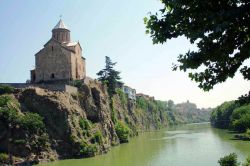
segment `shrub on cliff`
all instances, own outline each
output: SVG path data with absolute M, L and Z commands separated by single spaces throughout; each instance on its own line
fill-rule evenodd
M 129 141 L 130 129 L 124 122 L 120 121 L 118 121 L 115 126 L 116 133 L 120 141 L 120 143 L 125 143 Z
M 101 132 L 100 131 L 96 131 L 98 132 L 95 132 L 91 140 L 93 143 L 98 143 L 99 144 L 103 143 L 103 137 Z
M 9 96 L 0 96 L 0 120 L 6 124 L 6 126 L 9 124 L 15 125 L 19 125 L 21 127 L 26 130 L 29 130 L 30 133 L 35 133 L 39 130 L 43 130 L 45 128 L 42 117 L 36 113 L 27 112 L 23 114 L 22 114 L 17 110 L 19 106 L 15 105 L 16 101 Z
M 14 92 L 14 88 L 10 86 L 6 85 L 0 85 L 0 95 L 5 94 L 9 94 Z
M 80 80 L 74 80 L 72 84 L 74 84 L 72 85 L 78 88 L 81 88 L 83 86 L 83 82 Z
M 14 108 L 18 107 L 13 100 L 11 96 L 6 95 L 2 95 L 1 97 L 0 95 L 0 119 L 7 127 L 10 122 L 13 125 L 20 124 L 21 118 L 18 114 L 18 111 Z
M 48 138 L 46 133 L 44 133 L 45 126 L 43 122 L 43 118 L 39 115 L 35 113 L 27 112 L 23 113 L 19 112 L 20 106 L 13 96 L 3 95 L 1 96 L 0 97 L 0 118 L 2 130 L 9 131 L 12 133 L 9 139 L 13 140 L 9 143 L 16 144 L 14 145 L 19 144 L 26 142 L 30 147 L 32 152 L 36 152 L 46 148 L 46 145 Z M 6 134 L 5 138 L 8 139 Z M 21 133 L 26 133 L 24 134 L 19 134 Z
M 90 157 L 94 156 L 97 151 L 97 146 L 94 144 L 90 144 L 85 141 L 82 141 L 80 145 L 80 155 L 84 157 Z
M 89 130 L 91 127 L 91 123 L 86 119 L 80 119 L 79 122 L 80 127 L 84 130 Z
M 22 115 L 21 122 L 22 127 L 32 132 L 35 132 L 39 130 L 43 130 L 45 127 L 44 122 L 43 124 L 43 119 L 40 115 L 36 113 L 26 112 L 23 117 Z

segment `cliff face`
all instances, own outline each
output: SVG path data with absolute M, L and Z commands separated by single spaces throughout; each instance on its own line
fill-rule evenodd
M 93 82 L 87 85 L 80 85 L 78 94 L 72 95 L 60 92 L 54 92 L 38 88 L 29 88 L 16 90 L 13 94 L 4 95 L 0 96 L 0 151 L 5 153 L 10 152 L 15 156 L 19 157 L 19 161 L 28 160 L 38 162 L 46 160 L 51 160 L 67 158 L 75 158 L 88 157 L 107 152 L 111 146 L 128 141 L 128 136 L 136 135 L 139 131 L 157 129 L 168 125 L 171 121 L 171 117 L 164 102 L 145 100 L 147 99 L 139 99 L 137 102 L 129 101 L 126 95 L 119 90 L 116 95 L 110 100 L 105 87 L 101 84 Z M 13 114 L 21 120 L 16 121 L 10 118 Z M 39 120 L 30 120 L 29 116 L 34 117 Z M 9 100 L 1 103 L 6 97 Z M 7 127 L 10 123 L 12 127 Z
M 28 111 L 37 113 L 44 118 L 43 121 L 46 127 L 46 131 L 49 136 L 49 141 L 51 145 L 51 149 L 55 151 L 59 158 L 65 158 L 86 157 L 105 152 L 109 149 L 111 145 L 120 143 L 116 133 L 114 124 L 111 119 L 109 99 L 104 87 L 99 84 L 93 84 L 88 86 L 84 85 L 79 89 L 79 93 L 75 95 L 71 95 L 67 93 L 46 91 L 46 90 L 38 88 L 31 88 L 23 90 L 19 93 L 17 98 L 21 105 L 23 111 Z

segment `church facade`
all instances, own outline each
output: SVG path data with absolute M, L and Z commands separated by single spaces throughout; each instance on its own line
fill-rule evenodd
M 86 77 L 86 68 L 85 59 L 82 55 L 82 48 L 79 42 L 72 42 L 70 36 L 70 31 L 61 19 L 53 29 L 51 38 L 38 53 L 35 54 L 35 69 L 31 71 L 31 82 L 34 83 L 47 82 L 62 81 L 81 80 Z

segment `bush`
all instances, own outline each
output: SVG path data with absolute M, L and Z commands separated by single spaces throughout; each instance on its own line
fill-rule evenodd
M 4 96 L 0 96 L 0 107 L 4 107 L 7 106 L 8 103 L 11 102 L 12 98 L 11 100 L 11 97 L 7 95 L 2 95 Z
M 83 84 L 84 83 L 80 80 L 76 80 L 74 81 L 73 82 L 73 86 L 78 87 L 76 88 L 81 88 Z
M 240 165 L 237 160 L 237 155 L 234 153 L 233 153 L 229 154 L 229 155 L 222 158 L 219 158 L 221 159 L 217 162 L 221 165 L 219 166 L 239 166 Z
M 129 141 L 130 129 L 126 124 L 120 121 L 119 120 L 115 126 L 116 133 L 120 141 L 120 143 L 125 143 Z
M 9 159 L 8 154 L 4 153 L 0 153 L 0 164 L 3 163 L 8 163 L 9 161 Z
M 43 124 L 43 119 L 40 115 L 36 113 L 26 112 L 24 116 L 22 116 L 21 121 L 21 126 L 26 129 L 31 130 L 29 131 L 35 132 L 39 130 L 43 130 L 45 127 L 44 122 Z
M 11 123 L 13 125 L 19 125 L 24 129 L 28 130 L 34 133 L 39 132 L 37 131 L 42 130 L 46 127 L 45 126 L 43 122 L 43 118 L 40 115 L 36 113 L 26 112 L 24 115 L 19 113 L 18 111 L 12 108 L 0 107 L 0 120 L 4 121 L 7 124 Z
M 101 132 L 99 131 L 98 131 L 93 135 L 92 140 L 94 142 L 100 144 L 103 142 L 103 137 Z
M 10 86 L 6 85 L 0 85 L 0 95 L 5 94 L 9 94 L 14 92 L 14 88 Z
M 82 141 L 80 145 L 80 155 L 83 156 L 90 157 L 94 156 L 97 151 L 97 146 L 95 144 L 91 145 L 93 144 L 89 144 L 85 141 Z
M 80 119 L 79 122 L 80 127 L 84 130 L 89 130 L 91 127 L 91 123 L 86 119 Z

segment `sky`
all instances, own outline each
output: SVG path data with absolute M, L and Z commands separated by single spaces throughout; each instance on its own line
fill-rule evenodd
M 159 0 L 107 0 L 103 1 L 97 0 L 76 0 L 72 1 L 54 0 L 45 0 L 41 1 L 27 0 L 0 0 L 0 18 L 1 22 L 0 29 L 0 83 L 23 82 L 30 78 L 30 70 L 34 68 L 35 62 L 34 54 L 38 52 L 51 37 L 51 31 L 57 23 L 62 15 L 62 19 L 66 25 L 71 31 L 71 41 L 79 41 L 83 49 L 83 55 L 86 59 L 86 63 L 87 75 L 93 78 L 97 78 L 96 73 L 104 67 L 105 56 L 109 56 L 114 62 L 117 62 L 116 69 L 121 72 L 122 81 L 126 84 L 136 89 L 138 93 L 144 93 L 153 96 L 159 100 L 172 100 L 176 103 L 188 101 L 196 103 L 198 107 L 214 107 L 226 101 L 233 100 L 244 94 L 248 93 L 250 86 L 250 82 L 245 80 L 238 72 L 234 78 L 215 86 L 213 90 L 206 92 L 198 88 L 198 84 L 190 80 L 187 73 L 176 71 L 172 71 L 172 64 L 176 63 L 178 55 L 197 48 L 195 45 L 191 45 L 185 37 L 169 40 L 166 44 L 153 45 L 150 36 L 145 34 L 145 27 L 143 19 L 150 12 L 154 13 L 162 7 L 162 5 Z

